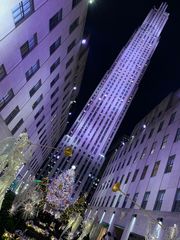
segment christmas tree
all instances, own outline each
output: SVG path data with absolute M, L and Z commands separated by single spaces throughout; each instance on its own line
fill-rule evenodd
M 64 172 L 56 178 L 52 180 L 48 187 L 46 199 L 47 204 L 51 209 L 56 211 L 63 210 L 67 208 L 71 202 L 71 197 L 74 189 L 73 189 L 75 178 L 75 167 L 73 166 L 72 168 Z

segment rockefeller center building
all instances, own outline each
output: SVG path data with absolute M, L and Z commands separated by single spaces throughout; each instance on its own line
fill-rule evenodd
M 138 88 L 139 83 L 159 42 L 160 35 L 168 19 L 169 14 L 166 12 L 167 4 L 163 3 L 158 9 L 154 8 L 148 14 L 141 26 L 137 29 L 128 42 L 121 51 L 110 69 L 106 73 L 75 122 L 72 126 L 67 135 L 65 135 L 58 145 L 59 149 L 50 156 L 47 162 L 44 162 L 39 172 L 39 177 L 48 176 L 50 179 L 58 175 L 63 171 L 69 168 L 73 165 L 77 166 L 76 175 L 75 198 L 81 193 L 89 191 L 94 181 L 97 181 L 98 174 L 104 162 L 107 151 L 119 127 L 130 104 Z M 68 148 L 72 150 L 72 154 L 67 157 L 63 152 Z
M 158 237 L 153 239 L 174 239 L 167 236 L 168 230 L 173 235 L 180 227 L 180 90 L 170 94 L 146 116 L 134 127 L 129 142 L 122 145 L 115 153 L 109 162 L 104 172 L 97 188 L 90 203 L 90 207 L 88 213 L 89 216 L 97 215 L 99 224 L 96 229 L 94 237 L 102 236 L 109 228 L 118 239 L 125 240 L 129 239 L 133 240 L 137 239 L 140 240 L 145 238 L 149 232 L 153 234 L 154 228 Z M 119 191 L 113 193 L 112 188 L 116 182 L 120 182 L 120 188 L 124 194 Z M 152 223 L 152 219 L 159 221 L 163 224 L 162 228 L 155 224 L 153 230 Z
M 52 150 L 52 148 L 44 147 L 47 145 L 53 147 L 62 135 L 67 125 L 69 112 L 78 94 L 86 61 L 88 50 L 88 42 L 83 38 L 83 34 L 87 11 L 88 1 L 72 0 L 0 0 L 0 20 L 1 24 L 0 31 L 0 129 L 4 129 L 0 133 L 0 139 L 10 136 L 18 137 L 21 132 L 27 131 L 30 141 L 34 144 L 32 148 L 32 156 L 29 162 L 21 173 L 22 176 L 27 173 L 34 175 Z

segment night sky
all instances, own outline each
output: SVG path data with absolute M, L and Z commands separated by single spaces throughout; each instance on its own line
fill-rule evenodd
M 90 50 L 84 77 L 80 93 L 77 99 L 77 104 L 72 121 L 75 120 L 78 115 L 93 92 L 107 70 L 111 65 L 122 48 L 126 43 L 136 28 L 140 26 L 147 14 L 154 5 L 158 7 L 162 1 L 154 0 L 95 0 L 95 3 L 89 7 L 86 26 L 85 30 L 86 34 L 90 34 Z M 116 138 L 124 134 L 130 134 L 136 123 L 142 118 L 165 97 L 172 91 L 174 91 L 180 88 L 180 79 L 179 77 L 180 63 L 180 5 L 179 0 L 165 1 L 169 4 L 168 11 L 170 15 L 169 19 L 162 33 L 160 42 L 151 60 L 151 62 L 142 80 L 137 93 L 121 125 Z

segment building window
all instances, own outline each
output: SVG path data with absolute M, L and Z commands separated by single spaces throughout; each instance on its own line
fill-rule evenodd
M 114 203 L 116 196 L 113 196 L 113 198 L 111 202 L 110 207 L 112 207 Z
M 133 160 L 133 164 L 135 162 L 138 156 L 138 152 L 137 151 Z
M 14 93 L 12 89 L 10 89 L 5 96 L 0 99 L 0 111 L 9 103 L 14 96 Z
M 126 184 L 128 182 L 131 172 L 129 172 L 126 179 L 124 184 Z
M 155 129 L 151 129 L 150 133 L 149 134 L 148 139 L 152 137 L 154 130 Z
M 37 62 L 32 66 L 30 68 L 25 74 L 27 81 L 30 80 L 31 77 L 38 71 L 40 67 L 40 63 L 38 59 Z
M 7 74 L 3 63 L 1 66 L 0 64 L 0 81 L 3 80 L 3 79 Z
M 116 209 L 119 205 L 122 195 L 119 195 L 119 196 L 116 203 L 115 207 Z
M 176 114 L 176 112 L 174 112 L 170 117 L 170 119 L 168 125 L 172 124 L 174 122 Z
M 164 149 L 166 146 L 168 138 L 169 135 L 167 135 L 165 136 L 164 137 L 161 145 L 161 149 Z
M 66 64 L 66 70 L 68 68 L 73 61 L 74 57 L 72 56 L 68 61 Z
M 16 106 L 16 108 L 9 114 L 5 120 L 5 123 L 8 125 L 16 116 L 19 112 L 20 110 L 18 106 Z
M 12 15 L 13 15 L 14 22 L 16 26 L 22 22 L 29 16 L 33 13 L 34 9 L 33 0 L 22 0 L 24 1 L 20 1 L 15 7 L 12 11 Z
M 54 29 L 62 20 L 62 9 L 60 9 L 49 21 L 49 29 L 50 31 Z
M 72 9 L 82 1 L 80 0 L 73 0 L 72 3 Z
M 20 50 L 22 58 L 23 58 L 29 54 L 35 47 L 38 43 L 37 38 L 37 33 L 35 33 L 32 38 L 24 43 L 20 48 Z
M 51 73 L 57 68 L 60 63 L 60 57 L 51 65 L 50 69 L 50 73 Z
M 146 136 L 146 134 L 144 134 L 140 143 L 141 145 L 143 143 Z
M 69 30 L 69 34 L 70 34 L 76 29 L 79 24 L 79 18 L 80 17 L 76 18 L 72 24 L 70 25 Z
M 35 115 L 35 117 L 34 115 L 35 121 L 42 112 L 43 112 L 44 108 L 44 107 L 43 105 Z
M 141 206 L 141 208 L 145 209 L 147 205 L 148 200 L 150 193 L 151 192 L 145 192 L 143 200 Z
M 154 142 L 152 145 L 150 152 L 150 154 L 153 154 L 154 153 L 157 142 Z
M 160 163 L 160 161 L 156 162 L 155 162 L 153 170 L 151 176 L 152 177 L 156 176 L 156 174 L 157 174 Z
M 132 179 L 132 183 L 133 182 L 135 181 L 139 171 L 139 169 L 136 169 Z
M 135 193 L 134 198 L 133 196 L 133 200 L 131 204 L 130 208 L 134 208 L 135 204 L 137 200 L 138 196 L 139 193 Z
M 144 167 L 140 180 L 143 180 L 145 177 L 147 172 L 148 166 L 148 165 Z
M 67 49 L 67 53 L 68 53 L 73 49 L 76 44 L 76 40 L 73 40 L 70 44 Z
M 164 195 L 165 194 L 165 190 L 160 190 L 158 193 L 157 198 L 155 203 L 154 208 L 153 210 L 160 211 L 161 209 L 162 204 Z
M 134 147 L 135 149 L 139 141 L 139 139 L 137 139 L 135 144 Z
M 42 101 L 43 97 L 43 95 L 41 94 L 38 99 L 34 102 L 32 106 L 33 110 L 37 107 L 38 104 Z
M 180 212 L 180 189 L 177 189 L 177 190 L 174 202 L 172 211 L 176 212 Z
M 45 118 L 44 114 L 41 119 L 40 119 L 36 125 L 37 129 L 38 128 Z
M 173 156 L 169 156 L 165 171 L 165 173 L 168 173 L 172 171 L 172 169 L 174 161 L 176 155 L 171 155 Z
M 50 85 L 51 89 L 58 80 L 59 78 L 59 73 L 58 73 L 55 78 L 51 81 Z
M 56 95 L 59 90 L 59 87 L 57 87 L 51 95 L 51 99 Z
M 41 86 L 42 84 L 40 79 L 37 83 L 29 92 L 30 97 L 32 97 L 37 91 Z
M 122 207 L 123 208 L 125 208 L 126 205 L 129 197 L 129 194 L 126 194 Z
M 59 101 L 58 96 L 51 105 L 51 110 L 53 108 L 58 101 L 58 99 Z
M 120 180 L 120 183 L 121 185 L 124 178 L 124 176 L 123 174 Z
M 143 150 L 142 154 L 141 155 L 140 159 L 143 159 L 145 156 L 147 148 L 145 147 Z
M 50 47 L 50 55 L 51 55 L 58 49 L 61 44 L 61 37 L 59 37 Z
M 175 142 L 179 141 L 180 139 L 180 128 L 178 128 L 176 134 L 174 141 Z
M 68 81 L 66 80 L 71 76 L 72 72 L 72 70 L 70 70 L 67 74 L 64 79 L 64 81 Z
M 107 201 L 105 207 L 107 207 L 110 200 L 111 196 L 109 196 Z
M 21 119 L 12 130 L 11 132 L 13 136 L 19 128 L 20 128 L 24 121 L 22 120 L 24 119 Z
M 162 129 L 164 122 L 163 120 L 160 124 L 158 129 L 157 132 L 160 132 Z

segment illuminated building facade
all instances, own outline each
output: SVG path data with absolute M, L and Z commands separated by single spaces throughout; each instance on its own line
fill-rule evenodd
M 0 3 L 0 21 L 1 23 L 0 34 L 0 123 L 3 129 L 7 128 L 7 133 L 0 138 L 10 135 L 17 137 L 22 131 L 27 131 L 31 142 L 37 145 L 32 147 L 32 157 L 24 169 L 22 175 L 29 170 L 29 173 L 35 174 L 52 150 L 43 145 L 53 146 L 57 143 L 66 128 L 70 109 L 78 94 L 86 61 L 88 49 L 88 42 L 83 39 L 83 34 L 87 11 L 88 2 L 81 0 L 65 0 L 61 1 L 57 0 L 2 0 Z
M 89 191 L 93 182 L 97 180 L 97 176 L 102 165 L 107 151 L 109 147 L 138 88 L 139 83 L 159 42 L 160 35 L 165 25 L 168 18 L 168 13 L 166 12 L 167 4 L 162 4 L 159 9 L 152 9 L 147 16 L 142 24 L 132 36 L 126 45 L 121 51 L 112 66 L 107 72 L 92 95 L 79 116 L 71 128 L 66 136 L 64 136 L 59 145 L 59 151 L 54 152 L 47 162 L 41 168 L 39 172 L 40 176 L 48 175 L 51 178 L 57 175 L 64 170 L 69 168 L 73 165 L 77 165 L 76 176 L 76 182 L 75 195 L 77 196 L 83 192 Z M 73 155 L 70 157 L 66 157 L 63 150 L 67 147 L 71 147 L 73 150 Z

